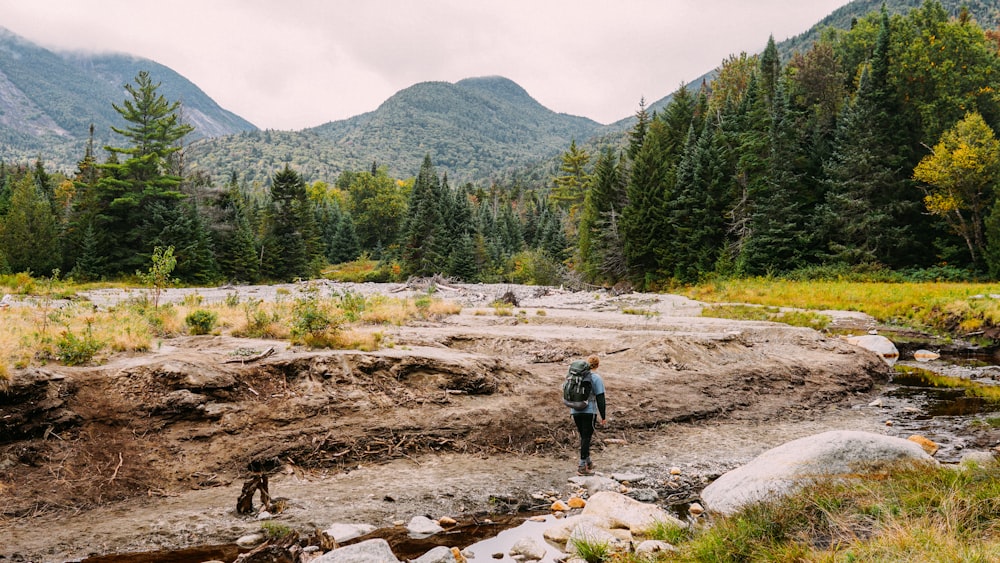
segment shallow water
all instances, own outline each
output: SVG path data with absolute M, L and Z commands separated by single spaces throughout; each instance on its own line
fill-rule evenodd
M 888 409 L 887 418 L 900 436 L 905 437 L 909 433 L 922 435 L 938 443 L 942 447 L 934 457 L 943 462 L 958 462 L 968 445 L 968 425 L 979 419 L 983 419 L 1000 413 L 1000 401 L 976 396 L 959 387 L 944 387 L 936 386 L 918 373 L 897 373 L 883 395 L 883 406 Z M 921 364 L 912 366 L 935 373 L 973 382 L 980 385 L 996 385 L 993 374 L 997 369 L 996 364 L 984 362 L 985 356 L 956 362 L 956 358 L 949 358 L 947 362 L 942 361 Z

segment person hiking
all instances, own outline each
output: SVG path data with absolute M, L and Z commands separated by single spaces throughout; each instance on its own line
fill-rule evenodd
M 570 412 L 575 423 L 580 437 L 580 458 L 578 469 L 578 475 L 592 475 L 594 466 L 590 456 L 590 447 L 597 420 L 597 416 L 599 412 L 602 425 L 606 425 L 607 421 L 606 415 L 605 388 L 603 380 L 595 370 L 601 362 L 596 355 L 592 355 L 586 360 L 590 367 L 589 376 L 591 383 L 591 391 L 585 406 L 581 408 L 571 408 Z

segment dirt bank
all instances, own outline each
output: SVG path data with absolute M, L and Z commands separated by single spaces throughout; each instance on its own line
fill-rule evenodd
M 574 466 L 574 435 L 557 390 L 568 360 L 593 353 L 601 355 L 612 423 L 598 435 L 598 471 L 643 471 L 657 479 L 672 465 L 681 466 L 691 485 L 710 478 L 781 442 L 831 428 L 879 429 L 881 420 L 861 406 L 876 383 L 888 379 L 889 369 L 873 354 L 815 332 L 778 324 L 701 318 L 699 304 L 677 296 L 564 292 L 551 288 L 461 286 L 439 294 L 463 304 L 462 314 L 409 326 L 382 328 L 391 347 L 373 353 L 292 348 L 285 343 L 214 336 L 172 338 L 147 355 L 117 357 L 102 366 L 72 368 L 49 366 L 17 374 L 12 387 L 0 397 L 0 559 L 60 561 L 95 554 L 229 542 L 260 524 L 235 513 L 236 500 L 250 467 L 272 469 L 271 494 L 290 499 L 279 520 L 294 527 L 325 526 L 341 520 L 382 525 L 419 514 L 439 516 L 500 509 L 527 502 L 536 490 L 562 490 Z M 514 291 L 519 303 L 513 316 L 499 316 L 488 305 L 500 291 Z M 198 290 L 208 301 L 236 291 L 266 297 L 274 288 Z M 362 285 L 349 290 L 406 295 L 399 286 Z M 233 353 L 274 349 L 258 361 L 241 363 Z M 92 295 L 99 306 L 117 298 L 108 292 Z M 343 291 L 349 287 L 332 284 L 325 291 Z

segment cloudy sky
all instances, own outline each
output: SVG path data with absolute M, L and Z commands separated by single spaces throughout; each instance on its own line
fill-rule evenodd
M 714 67 L 730 53 L 761 51 L 771 33 L 778 41 L 800 33 L 849 0 L 211 0 L 173 0 L 166 2 L 123 0 L 0 0 L 0 26 L 48 48 L 122 52 L 152 59 L 181 73 L 223 106 L 265 129 L 301 129 L 373 110 L 394 93 L 419 81 L 455 81 L 474 76 L 499 75 L 512 79 L 548 108 L 608 123 L 633 114 L 641 97 L 653 102 Z

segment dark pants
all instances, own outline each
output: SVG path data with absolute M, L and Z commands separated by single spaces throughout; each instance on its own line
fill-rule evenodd
M 572 415 L 580 436 L 580 461 L 590 461 L 590 447 L 595 428 L 596 418 L 595 414 L 586 413 L 581 414 L 574 414 Z

